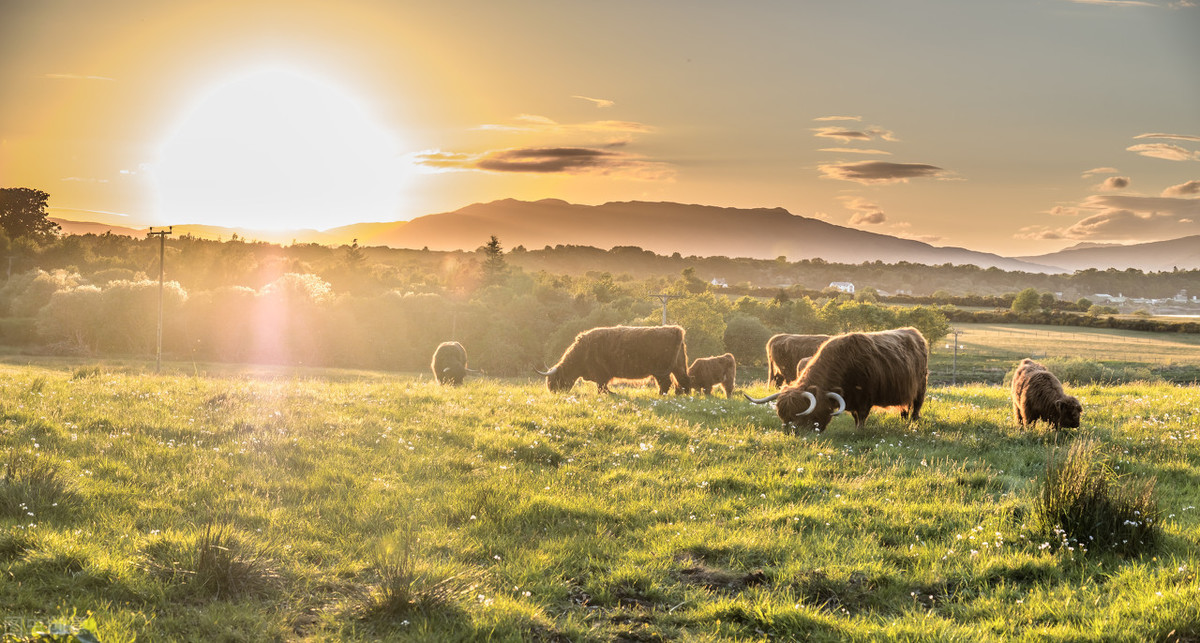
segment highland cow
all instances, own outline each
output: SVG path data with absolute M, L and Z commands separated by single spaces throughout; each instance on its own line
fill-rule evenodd
M 441 384 L 461 385 L 467 373 L 479 373 L 477 371 L 467 368 L 467 354 L 461 343 L 451 341 L 441 343 L 434 352 L 431 364 L 431 369 L 436 380 Z
M 816 353 L 818 348 L 831 337 L 827 335 L 778 334 L 771 337 L 766 343 L 767 365 L 767 375 L 770 382 L 777 387 L 781 387 L 787 383 L 795 380 L 799 372 L 798 365 L 801 360 Z
M 594 328 L 578 334 L 557 363 L 548 371 L 538 373 L 547 377 L 547 388 L 551 391 L 568 391 L 579 378 L 596 383 L 601 392 L 609 392 L 608 385 L 614 378 L 641 379 L 652 376 L 658 383 L 661 395 L 671 389 L 673 376 L 676 393 L 688 393 L 692 387 L 687 372 L 687 359 L 683 328 L 676 326 L 638 327 L 615 326 Z
M 1019 364 L 1012 381 L 1012 393 L 1014 417 L 1021 426 L 1031 425 L 1039 420 L 1045 420 L 1055 428 L 1079 428 L 1082 408 L 1078 399 L 1065 393 L 1059 379 L 1041 364 L 1029 359 L 1024 359 Z
M 727 398 L 731 395 L 735 384 L 736 370 L 736 361 L 732 353 L 726 353 L 720 356 L 699 358 L 693 361 L 687 372 L 692 387 L 701 391 L 706 395 L 711 395 L 714 385 L 720 385 L 723 389 Z
M 781 391 L 761 399 L 746 397 L 757 404 L 777 400 L 776 410 L 784 424 L 808 422 L 818 431 L 824 430 L 831 418 L 849 409 L 858 429 L 862 429 L 872 407 L 903 407 L 901 416 L 916 421 L 919 417 L 926 391 L 928 372 L 928 345 L 918 329 L 907 328 L 867 333 L 852 333 L 833 337 L 824 343 L 799 374 L 796 380 Z

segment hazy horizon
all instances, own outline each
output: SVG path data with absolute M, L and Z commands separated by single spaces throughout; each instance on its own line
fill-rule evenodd
M 360 222 L 392 222 L 507 198 L 531 201 L 553 198 L 586 205 L 635 200 L 749 208 L 782 207 L 797 215 L 903 238 L 1009 256 L 1045 254 L 1083 242 L 1137 243 L 1200 234 L 1200 86 L 1192 82 L 1200 56 L 1200 8 L 1191 0 L 1044 0 L 1007 3 L 863 2 L 735 6 L 716 3 L 437 3 L 162 3 L 134 0 L 96 4 L 52 1 L 0 4 L 0 173 L 5 187 L 31 187 L 49 192 L 52 217 L 127 226 L 190 224 L 261 229 L 329 229 Z

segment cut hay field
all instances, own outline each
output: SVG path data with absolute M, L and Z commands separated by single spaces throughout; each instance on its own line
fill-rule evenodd
M 550 395 L 540 381 L 473 379 L 459 389 L 440 388 L 426 376 L 339 372 L 153 375 L 129 367 L 0 365 L 0 439 L 5 467 L 0 485 L 0 622 L 15 639 L 39 620 L 78 627 L 90 613 L 101 640 L 462 640 L 539 641 L 670 640 L 1188 641 L 1200 639 L 1200 388 L 1155 384 L 1071 387 L 1085 407 L 1083 428 L 1066 432 L 1014 426 L 1006 390 L 985 386 L 931 389 L 922 421 L 909 427 L 894 413 L 875 413 L 860 433 L 845 416 L 821 434 L 783 432 L 772 411 L 735 398 L 659 397 L 647 389 L 621 388 L 608 397 L 581 383 L 568 395 Z M 1067 541 L 1038 525 L 1036 508 L 1050 450 L 1084 437 L 1096 439 L 1112 471 L 1131 480 L 1157 479 L 1159 537 L 1125 556 Z
M 1180 383 L 1190 383 L 1200 380 L 1200 335 L 1181 333 L 1160 333 L 1111 329 L 1034 325 L 1000 324 L 967 324 L 953 325 L 958 331 L 957 382 L 999 383 L 1021 358 L 1029 357 L 1040 360 L 1086 360 L 1095 362 L 1115 371 L 1114 378 L 1118 381 L 1133 379 L 1159 379 Z M 951 335 L 931 346 L 931 381 L 935 383 L 952 383 L 955 336 Z

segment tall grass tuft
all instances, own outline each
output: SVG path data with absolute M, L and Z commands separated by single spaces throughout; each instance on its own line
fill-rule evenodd
M 1042 532 L 1056 544 L 1068 547 L 1078 547 L 1083 551 L 1111 551 L 1124 555 L 1133 555 L 1151 550 L 1156 545 L 1160 514 L 1155 494 L 1156 479 L 1152 478 L 1139 483 L 1119 477 L 1106 461 L 1096 440 L 1083 439 L 1074 441 L 1063 457 L 1057 447 L 1048 455 L 1046 478 L 1035 514 Z
M 372 570 L 378 577 L 378 586 L 368 597 L 361 611 L 365 618 L 393 618 L 416 614 L 429 615 L 437 611 L 452 610 L 455 596 L 465 591 L 469 579 L 461 574 L 441 575 L 420 560 L 416 547 L 419 540 L 410 528 L 403 528 L 396 538 L 383 543 L 378 548 Z
M 66 481 L 60 477 L 56 468 L 44 459 L 13 451 L 9 451 L 0 480 L 0 516 L 8 517 L 25 516 L 48 510 L 65 500 L 70 493 Z
M 278 583 L 279 575 L 272 567 L 269 559 L 248 547 L 235 538 L 229 525 L 217 526 L 211 521 L 206 524 L 203 532 L 197 540 L 193 582 L 196 588 L 217 598 L 265 594 Z

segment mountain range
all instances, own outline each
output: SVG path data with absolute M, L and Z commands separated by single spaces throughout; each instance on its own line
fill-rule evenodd
M 1039 273 L 1070 272 L 1083 269 L 1134 268 L 1146 271 L 1169 271 L 1173 269 L 1200 269 L 1200 235 L 1160 242 L 1132 245 L 1084 244 L 1046 255 L 1008 257 L 956 247 L 940 247 L 917 241 L 835 225 L 819 219 L 795 215 L 781 208 L 745 209 L 661 202 L 614 202 L 591 206 L 550 199 L 532 202 L 508 199 L 471 205 L 454 211 L 427 215 L 406 222 L 358 223 L 328 230 L 263 231 L 196 225 L 174 225 L 174 234 L 191 234 L 201 238 L 227 239 L 236 234 L 243 239 L 280 243 L 316 243 L 336 246 L 357 241 L 360 245 L 439 250 L 475 250 L 496 235 L 505 248 L 577 245 L 606 249 L 616 246 L 636 246 L 663 255 L 721 256 L 772 259 L 783 256 L 791 261 L 819 258 L 832 263 L 905 262 L 935 265 L 949 263 Z M 105 233 L 143 236 L 146 230 L 56 219 L 66 234 Z

